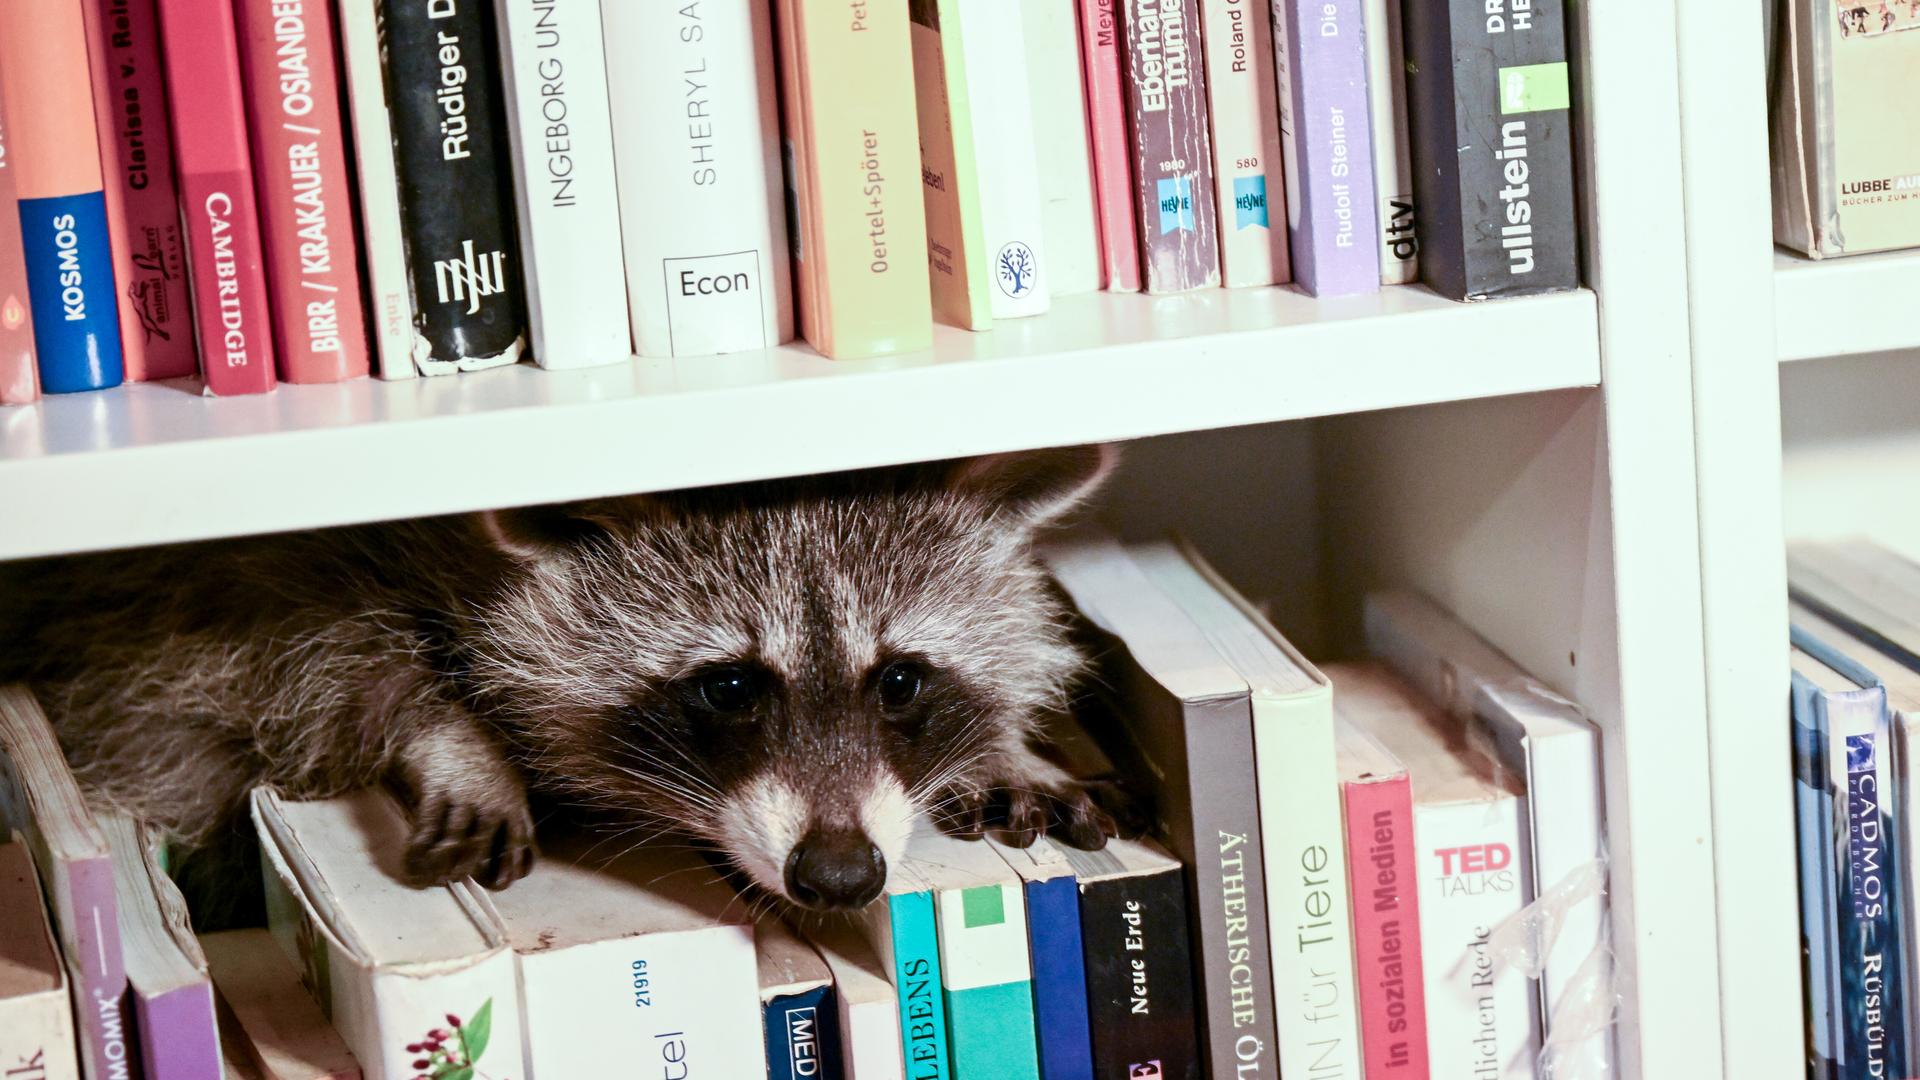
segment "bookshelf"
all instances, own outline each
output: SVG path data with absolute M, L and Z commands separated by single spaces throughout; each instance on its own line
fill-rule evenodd
M 1920 347 L 1920 310 L 1916 310 L 1915 299 L 1920 296 L 1920 251 L 1912 250 L 1816 261 L 1782 250 L 1775 253 L 1773 265 L 1776 353 L 1783 362 Z

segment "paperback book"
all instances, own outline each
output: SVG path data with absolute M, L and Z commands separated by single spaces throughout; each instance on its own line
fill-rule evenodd
M 1020 3 L 1026 49 L 1026 73 L 1035 107 L 1031 119 L 1037 161 L 1050 294 L 1057 297 L 1094 291 L 1102 287 L 1099 224 L 1095 206 L 1093 165 L 1088 112 L 1085 106 L 1086 73 L 1082 64 L 1077 0 Z
M 1381 282 L 1367 66 L 1367 52 L 1360 0 L 1271 0 L 1289 227 L 1295 280 L 1313 296 L 1334 296 L 1374 291 Z
M 1138 226 L 1137 234 L 1144 287 L 1148 293 L 1176 293 L 1220 285 L 1220 255 L 1199 0 L 1115 0 L 1122 9 L 1128 133 Z
M 336 8 L 356 172 L 361 246 L 364 263 L 370 334 L 381 377 L 388 380 L 415 377 L 413 305 L 404 238 L 391 115 L 387 101 L 378 12 L 379 0 L 337 0 Z
M 256 928 L 214 932 L 198 939 L 214 985 L 223 1045 L 230 1061 L 242 1061 L 254 1073 L 268 1080 L 362 1080 L 360 1067 L 300 981 L 299 975 L 266 929 Z
M 933 886 L 921 862 L 910 855 L 889 867 L 886 891 L 858 914 L 859 924 L 894 990 L 900 1057 L 907 1075 L 919 1080 L 952 1080 L 951 1035 L 942 971 Z
M 1138 291 L 1140 287 L 1140 250 L 1129 134 L 1130 124 L 1126 90 L 1128 71 L 1121 47 L 1125 31 L 1116 4 L 1126 0 L 1076 0 L 1085 84 L 1085 99 L 1100 237 L 1102 287 L 1110 291 Z
M 1024 848 L 987 841 L 1022 880 L 1027 915 L 1029 954 L 1033 985 L 1034 1019 L 1041 1076 L 1046 1080 L 1091 1080 L 1095 1076 L 1089 1018 L 1090 997 L 1085 962 L 1078 881 L 1064 848 L 1042 836 Z
M 765 1044 L 766 1077 L 770 1080 L 838 1080 L 844 1075 L 834 976 L 824 959 L 811 946 L 777 918 L 762 921 L 754 931 Z
M 16 170 L 10 161 L 11 129 L 7 116 L 4 80 L 0 80 L 0 405 L 23 404 L 36 400 L 39 393 L 27 274 L 15 180 Z
M 809 923 L 804 934 L 826 964 L 832 976 L 843 1073 L 846 1080 L 901 1080 L 905 1077 L 900 1014 L 891 975 L 860 931 L 846 921 L 834 919 Z
M 212 988 L 205 959 L 191 930 L 185 901 L 158 862 L 159 837 L 146 827 L 121 814 L 108 812 L 98 818 L 110 849 L 117 896 L 120 931 L 135 1029 L 138 1033 L 140 1074 L 147 1080 L 203 1080 L 220 1075 L 221 1055 Z
M 1363 12 L 1370 108 L 1369 118 L 1381 279 L 1383 285 L 1405 284 L 1419 280 L 1417 225 L 1413 187 L 1413 159 L 1410 152 L 1402 9 L 1398 0 L 1364 0 Z
M 1218 212 L 1223 285 L 1230 288 L 1286 283 L 1291 280 L 1288 237 L 1276 197 L 1284 195 L 1280 133 L 1270 10 L 1267 0 L 1202 0 L 1207 60 L 1208 110 L 1212 125 L 1213 168 Z
M 0 911 L 7 915 L 0 919 L 0 1075 L 23 1080 L 78 1080 L 79 1076 L 68 984 L 59 949 L 45 914 L 44 900 L 31 855 L 25 843 L 16 836 L 0 845 Z
M 930 278 L 934 317 L 943 323 L 978 332 L 992 328 L 993 309 L 981 196 L 982 177 L 974 142 L 975 132 L 965 50 L 959 46 L 962 32 L 958 0 L 920 0 L 909 7 Z

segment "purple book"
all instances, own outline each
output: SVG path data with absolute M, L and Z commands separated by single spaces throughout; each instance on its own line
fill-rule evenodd
M 1271 0 L 1290 242 L 1295 281 L 1313 296 L 1331 296 L 1376 291 L 1380 285 L 1375 184 L 1361 0 Z
M 111 851 L 128 988 L 138 1038 L 143 1080 L 201 1080 L 221 1076 L 222 1063 L 211 982 L 205 958 L 191 929 L 185 901 L 158 862 L 158 837 L 149 829 L 119 813 L 98 814 L 98 823 Z

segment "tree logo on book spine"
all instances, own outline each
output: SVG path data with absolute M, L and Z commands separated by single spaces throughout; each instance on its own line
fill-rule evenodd
M 1029 246 L 1019 241 L 1012 241 L 1001 248 L 996 261 L 996 281 L 1003 292 L 1016 300 L 1032 292 L 1037 274 L 1036 260 Z

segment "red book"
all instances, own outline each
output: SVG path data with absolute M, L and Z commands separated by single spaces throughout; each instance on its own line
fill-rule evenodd
M 27 289 L 27 274 L 13 169 L 9 157 L 11 133 L 6 116 L 5 100 L 0 100 L 0 404 L 25 404 L 39 397 L 33 329 Z
M 274 344 L 281 379 L 294 383 L 333 382 L 369 374 L 369 350 L 351 201 L 332 12 L 328 0 L 235 0 L 242 66 L 245 75 L 256 181 L 273 313 Z
M 1419 912 L 1412 793 L 1407 770 L 1389 750 L 1346 718 L 1337 719 L 1336 752 L 1347 836 L 1347 853 L 1356 967 L 1356 1001 L 1365 1076 L 1370 1080 L 1427 1080 L 1430 1075 Z
M 1138 231 L 1128 135 L 1128 108 L 1125 96 L 1121 37 L 1125 34 L 1116 0 L 1078 0 L 1086 100 L 1095 179 L 1095 193 L 1101 234 L 1104 288 L 1115 291 L 1137 291 L 1142 288 Z
M 265 392 L 275 385 L 268 298 L 247 133 L 232 0 L 166 0 L 161 6 L 161 35 L 176 144 L 176 156 L 203 373 L 209 393 L 224 395 Z
M 119 314 L 125 378 L 129 381 L 189 376 L 195 373 L 196 361 L 170 131 L 154 0 L 83 0 L 88 50 Z

